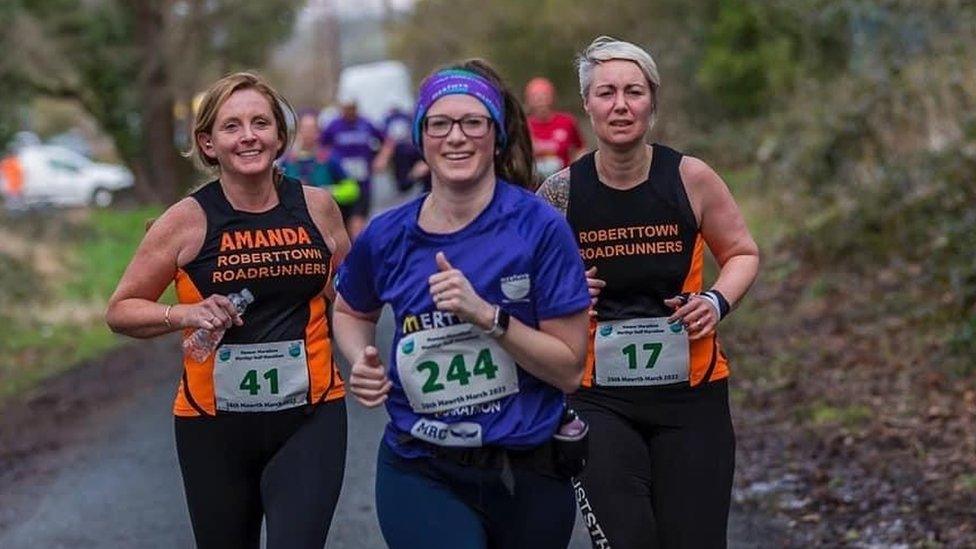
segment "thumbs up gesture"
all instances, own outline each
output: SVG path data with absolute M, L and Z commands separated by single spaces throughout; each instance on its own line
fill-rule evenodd
M 361 404 L 368 407 L 375 407 L 383 403 L 386 399 L 391 386 L 385 367 L 380 360 L 378 350 L 372 345 L 365 347 L 361 356 L 352 366 L 349 385 L 352 393 Z
M 494 321 L 494 307 L 481 298 L 474 290 L 464 273 L 452 266 L 445 254 L 441 251 L 434 256 L 438 271 L 430 276 L 428 282 L 432 298 L 437 309 L 441 311 L 453 313 L 463 320 L 474 324 L 483 329 L 489 329 Z

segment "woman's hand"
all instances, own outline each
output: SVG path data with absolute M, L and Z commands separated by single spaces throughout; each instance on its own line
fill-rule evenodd
M 435 257 L 439 271 L 429 277 L 430 292 L 438 310 L 453 313 L 462 319 L 486 330 L 490 328 L 494 321 L 494 307 L 481 298 L 474 290 L 470 283 L 463 273 L 451 265 L 443 252 L 438 252 Z
M 596 278 L 597 271 L 597 267 L 593 266 L 585 272 L 589 294 L 591 299 L 591 302 L 589 314 L 592 316 L 596 315 L 596 310 L 595 308 L 598 301 L 598 297 L 602 290 L 607 285 L 604 280 Z
M 170 317 L 173 321 L 173 325 L 180 328 L 202 328 L 210 330 L 227 329 L 233 326 L 241 326 L 243 321 L 235 306 L 226 296 L 215 294 L 198 303 L 175 305 L 170 312 Z
M 689 335 L 689 340 L 695 340 L 713 333 L 718 322 L 718 313 L 708 300 L 695 294 L 686 296 L 680 295 L 665 300 L 664 303 L 676 311 L 668 319 L 669 323 L 681 321 Z
M 366 407 L 375 407 L 381 404 L 386 400 L 391 387 L 391 383 L 386 373 L 386 369 L 380 360 L 378 351 L 374 346 L 370 345 L 365 347 L 361 356 L 352 366 L 349 384 L 351 391 L 357 400 Z

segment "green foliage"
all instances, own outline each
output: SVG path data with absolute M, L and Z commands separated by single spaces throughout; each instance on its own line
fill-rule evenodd
M 71 258 L 73 277 L 63 288 L 63 298 L 72 301 L 91 301 L 106 302 L 110 296 L 144 234 L 146 222 L 158 216 L 162 212 L 156 206 L 126 211 L 99 210 L 93 212 L 88 226 L 80 231 L 81 239 L 74 247 L 75 252 Z
M 21 306 L 44 297 L 47 291 L 46 285 L 39 283 L 39 278 L 36 271 L 28 262 L 0 251 L 0 311 L 7 311 L 16 306 Z
M 245 2 L 223 1 L 206 3 L 207 9 L 200 21 L 185 23 L 201 25 L 205 30 L 206 42 L 199 44 L 187 44 L 188 47 L 203 48 L 208 54 L 201 60 L 205 63 L 212 62 L 222 71 L 245 70 L 263 66 L 271 47 L 289 36 L 297 10 L 303 3 L 296 0 L 263 0 L 259 2 Z
M 141 146 L 140 129 L 132 115 L 139 111 L 140 98 L 135 87 L 142 64 L 134 45 L 134 13 L 113 2 L 100 3 L 96 8 L 87 7 L 80 0 L 57 0 L 30 4 L 30 10 L 42 22 L 45 29 L 61 43 L 60 51 L 75 70 L 80 84 L 79 96 L 83 105 L 113 139 L 121 157 L 130 160 L 139 155 Z
M 722 3 L 716 20 L 707 32 L 702 58 L 696 76 L 698 82 L 721 106 L 720 115 L 739 117 L 764 114 L 775 99 L 789 94 L 798 75 L 825 76 L 829 70 L 846 61 L 847 51 L 844 12 L 829 8 L 829 2 L 806 0 L 799 2 L 770 2 L 755 0 L 731 0 Z
M 20 128 L 20 110 L 25 103 L 27 98 L 22 87 L 15 78 L 0 78 L 0 155 L 4 153 L 3 148 Z M 11 0 L 0 1 L 0 21 L 12 21 L 18 7 L 18 3 Z M 13 38 L 9 32 L 0 34 L 0 51 L 7 51 L 14 47 Z M 10 63 L 8 55 L 4 55 L 0 60 L 0 75 L 9 71 L 8 67 Z
M 873 414 L 871 409 L 865 405 L 854 404 L 843 406 L 836 406 L 820 402 L 811 404 L 801 412 L 801 420 L 806 419 L 818 426 L 841 426 L 849 428 L 855 428 L 861 426 L 871 418 Z
M 98 210 L 82 221 L 73 221 L 49 214 L 36 217 L 30 215 L 4 222 L 4 230 L 19 238 L 31 238 L 50 260 L 59 262 L 63 268 L 42 272 L 32 266 L 33 252 L 27 251 L 25 257 L 0 254 L 0 322 L 5 328 L 0 342 L 0 399 L 26 389 L 47 377 L 65 370 L 79 362 L 96 356 L 120 342 L 104 325 L 103 314 L 108 300 L 144 233 L 146 221 L 159 215 L 160 208 L 144 208 L 128 211 Z M 171 301 L 172 295 L 163 298 Z
M 976 42 L 971 30 L 976 22 L 976 6 L 948 8 L 938 4 L 921 11 L 917 6 L 895 3 L 885 8 L 872 7 L 869 26 L 860 10 L 852 10 L 851 19 L 888 45 L 879 52 L 852 52 L 852 60 L 872 56 L 870 66 L 838 74 L 825 82 L 804 75 L 786 108 L 771 123 L 763 169 L 763 185 L 784 215 L 803 221 L 784 244 L 810 268 L 862 278 L 886 275 L 872 286 L 898 292 L 899 299 L 878 300 L 875 314 L 892 316 L 902 303 L 903 313 L 921 326 L 945 326 L 949 350 L 963 362 L 976 344 L 976 334 L 971 320 L 976 310 L 976 267 L 972 250 L 976 248 L 976 153 L 976 71 L 967 59 Z
M 231 1 L 174 3 L 163 0 L 145 0 L 140 2 L 67 0 L 38 0 L 13 4 L 6 9 L 9 30 L 0 40 L 4 50 L 16 53 L 0 66 L 0 138 L 10 125 L 5 106 L 11 102 L 2 92 L 9 81 L 25 95 L 40 95 L 77 101 L 112 139 L 120 158 L 132 168 L 141 195 L 155 194 L 158 199 L 175 196 L 177 150 L 165 148 L 173 141 L 171 120 L 176 82 L 191 87 L 183 93 L 193 96 L 214 73 L 263 65 L 271 47 L 288 36 L 299 0 L 279 0 L 241 3 Z
M 21 114 L 23 107 L 26 102 L 26 96 L 20 86 L 16 86 L 12 80 L 0 79 L 0 156 L 4 153 L 4 144 L 8 143 L 13 137 L 16 132 L 20 130 L 21 124 Z
M 713 93 L 730 113 L 738 115 L 751 115 L 757 113 L 769 98 L 772 86 L 772 72 L 790 64 L 792 54 L 790 41 L 782 36 L 769 37 L 764 35 L 759 4 L 741 0 L 725 3 L 721 8 L 718 20 L 709 34 L 703 60 L 698 74 L 699 80 L 705 89 Z

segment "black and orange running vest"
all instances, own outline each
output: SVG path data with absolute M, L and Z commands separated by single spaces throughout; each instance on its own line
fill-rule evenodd
M 594 371 L 594 339 L 598 322 L 653 317 L 667 317 L 674 312 L 663 300 L 685 292 L 702 291 L 702 274 L 705 245 L 679 172 L 682 154 L 666 146 L 655 144 L 647 180 L 630 189 L 619 191 L 600 182 L 595 165 L 595 153 L 586 154 L 570 166 L 570 186 L 567 219 L 575 234 L 586 268 L 598 267 L 597 278 L 607 281 L 596 306 L 597 316 L 591 319 L 586 368 L 582 384 L 584 391 L 601 392 L 615 389 L 596 385 Z M 689 343 L 690 367 L 688 384 L 692 386 L 729 377 L 727 361 L 714 334 Z
M 205 212 L 207 223 L 205 240 L 199 255 L 177 271 L 175 282 L 179 302 L 185 304 L 196 303 L 213 294 L 227 295 L 247 288 L 256 298 L 243 315 L 244 324 L 227 330 L 220 345 L 235 345 L 291 341 L 303 341 L 307 361 L 308 385 L 307 395 L 297 404 L 309 405 L 344 397 L 344 386 L 334 362 L 327 309 L 327 299 L 321 293 L 333 274 L 332 254 L 310 216 L 300 181 L 283 177 L 277 185 L 279 204 L 265 212 L 253 213 L 235 210 L 225 196 L 219 181 L 211 182 L 191 194 Z M 207 360 L 198 362 L 189 357 L 184 357 L 184 371 L 174 405 L 174 414 L 178 416 L 209 416 L 218 413 L 215 393 L 214 362 L 218 354 L 213 352 Z

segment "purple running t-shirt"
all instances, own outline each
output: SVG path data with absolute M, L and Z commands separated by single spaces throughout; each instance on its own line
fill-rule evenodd
M 443 250 L 451 264 L 463 272 L 478 295 L 534 329 L 543 321 L 587 310 L 590 302 L 583 264 L 571 230 L 563 217 L 531 193 L 499 180 L 490 204 L 469 225 L 451 234 L 428 233 L 419 226 L 418 217 L 426 195 L 375 217 L 356 240 L 337 274 L 337 291 L 354 311 L 371 312 L 391 304 L 397 326 L 387 365 L 392 386 L 386 406 L 391 418 L 384 435 L 385 442 L 398 454 L 407 458 L 425 454 L 427 450 L 403 443 L 407 439 L 415 439 L 439 446 L 531 448 L 550 440 L 562 416 L 565 401 L 562 392 L 525 371 L 495 341 L 455 315 L 438 310 L 429 291 L 428 278 L 437 271 L 435 254 Z
M 322 146 L 330 147 L 333 153 L 348 176 L 360 182 L 364 187 L 368 187 L 372 173 L 371 165 L 373 160 L 384 140 L 384 135 L 368 121 L 360 116 L 352 121 L 340 117 L 329 124 L 322 132 L 320 136 L 320 142 Z

